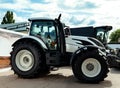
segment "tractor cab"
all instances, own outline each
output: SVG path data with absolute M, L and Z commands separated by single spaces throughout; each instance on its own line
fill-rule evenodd
M 61 21 L 55 19 L 54 21 L 54 19 L 38 18 L 32 18 L 28 20 L 31 22 L 31 26 L 29 31 L 29 35 L 35 37 L 39 38 L 39 41 L 43 42 L 47 47 L 46 58 L 50 58 L 46 60 L 47 64 L 51 65 L 55 64 L 53 65 L 61 65 L 62 61 L 58 61 L 61 60 L 61 56 L 63 57 L 63 62 L 65 62 L 62 64 L 66 64 L 66 62 L 69 63 L 68 61 L 64 61 L 64 60 L 68 60 L 66 59 L 64 59 L 66 51 L 65 36 L 63 29 L 64 28 L 64 24 L 60 22 Z
M 55 43 L 57 43 L 57 39 L 56 41 L 57 38 L 56 33 L 57 33 L 56 30 L 57 32 L 56 28 L 57 30 L 56 26 L 53 25 L 55 25 L 54 21 L 51 20 L 45 21 L 46 20 L 42 21 L 44 20 L 40 21 L 42 19 L 38 20 L 32 19 L 31 22 L 32 20 L 30 31 L 30 35 L 35 36 L 39 38 L 47 45 L 48 49 L 52 50 L 56 50 L 58 48 L 58 44 Z

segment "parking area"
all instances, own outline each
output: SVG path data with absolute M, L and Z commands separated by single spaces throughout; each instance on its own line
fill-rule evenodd
M 118 69 L 110 69 L 110 73 L 109 73 L 107 78 L 102 82 L 98 84 L 87 84 L 79 82 L 77 79 L 75 79 L 72 73 L 72 72 L 71 68 L 67 67 L 63 67 L 65 68 L 61 68 L 57 71 L 54 71 L 50 73 L 50 74 L 46 76 L 41 78 L 31 79 L 25 79 L 17 77 L 12 70 L 1 71 L 0 74 L 0 88 L 119 88 L 120 86 L 120 70 Z

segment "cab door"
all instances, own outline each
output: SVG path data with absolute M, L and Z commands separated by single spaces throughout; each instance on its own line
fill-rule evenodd
M 65 65 L 66 64 L 65 57 L 66 50 L 65 43 L 65 37 L 63 29 L 63 26 L 61 22 L 54 22 L 54 25 L 53 25 L 49 27 L 48 28 L 48 32 L 49 36 L 47 35 L 49 39 L 48 40 L 47 45 L 48 43 L 49 50 L 46 54 L 46 60 L 48 65 L 59 66 Z

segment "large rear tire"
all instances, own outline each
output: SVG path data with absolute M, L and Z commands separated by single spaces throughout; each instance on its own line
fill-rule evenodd
M 104 80 L 105 77 L 107 77 L 107 74 L 109 70 L 108 71 L 108 67 L 105 59 L 101 56 L 95 51 L 89 52 L 89 51 L 82 54 L 78 55 L 72 66 L 73 72 L 75 77 L 81 81 L 81 82 L 92 83 L 99 83 L 99 82 Z
M 34 43 L 25 41 L 21 43 L 17 43 L 13 48 L 13 50 L 11 54 L 11 64 L 12 68 L 17 75 L 24 78 L 33 78 L 43 75 L 47 74 L 49 71 L 49 66 L 48 68 L 45 62 L 45 58 L 44 54 L 45 55 L 40 48 L 41 47 L 39 47 Z

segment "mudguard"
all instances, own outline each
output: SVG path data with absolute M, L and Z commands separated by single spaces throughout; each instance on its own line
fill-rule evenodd
M 72 64 L 75 60 L 77 55 L 85 51 L 86 51 L 91 48 L 93 50 L 97 50 L 101 56 L 102 56 L 106 57 L 106 53 L 101 51 L 101 49 L 105 49 L 105 48 L 97 46 L 89 45 L 87 45 L 78 49 L 73 53 L 70 61 L 71 66 Z
M 40 45 L 43 50 L 47 50 L 48 49 L 46 45 L 43 41 L 44 40 L 42 40 L 39 38 L 32 36 L 27 36 L 23 37 L 19 39 L 12 44 L 12 46 L 16 45 L 18 42 L 27 41 L 32 41 L 39 45 Z

